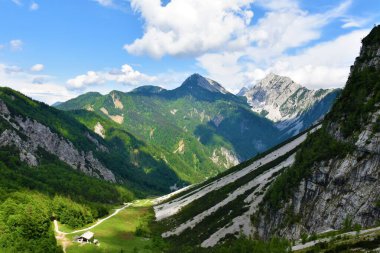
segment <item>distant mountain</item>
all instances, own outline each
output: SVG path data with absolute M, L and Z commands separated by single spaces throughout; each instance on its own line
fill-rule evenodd
M 340 89 L 328 89 L 310 90 L 296 83 L 289 78 L 271 73 L 253 87 L 241 91 L 239 95 L 245 96 L 253 111 L 275 122 L 279 129 L 283 130 L 286 135 L 296 134 L 308 128 L 312 123 L 321 119 L 330 109 L 333 103 L 340 92 Z
M 247 91 L 248 93 L 249 89 L 246 87 L 245 87 L 241 88 L 241 90 L 235 95 L 240 96 L 244 96 Z
M 194 89 L 195 91 L 199 89 L 200 88 L 207 90 L 211 92 L 226 94 L 230 93 L 221 85 L 215 81 L 204 77 L 198 74 L 193 74 L 185 80 L 181 86 L 182 88 L 186 88 L 191 90 Z
M 146 85 L 148 86 L 143 86 L 136 88 L 130 92 L 133 92 L 131 93 L 148 94 L 157 94 L 163 91 L 165 91 L 166 90 L 160 87 L 156 86 Z
M 328 111 L 336 96 L 331 96 L 329 100 L 321 102 L 331 91 L 312 92 L 289 81 L 296 88 L 292 88 L 297 96 L 290 92 L 282 104 L 287 105 L 287 111 L 294 107 L 295 112 L 291 112 L 292 121 L 281 121 L 274 123 L 253 111 L 246 98 L 229 93 L 221 84 L 197 74 L 192 74 L 177 89 L 168 90 L 155 86 L 143 86 L 126 93 L 114 91 L 104 96 L 98 93 L 87 93 L 62 104 L 56 107 L 65 111 L 79 110 L 85 110 L 93 112 L 102 118 L 114 121 L 120 129 L 127 131 L 141 139 L 151 146 L 158 147 L 161 151 L 160 157 L 184 180 L 190 182 L 198 182 L 216 174 L 269 148 L 311 126 Z M 276 86 L 268 78 L 261 83 L 271 83 L 271 85 L 261 85 L 260 91 L 256 92 L 252 90 L 247 91 L 246 96 L 253 93 L 256 101 L 259 92 L 267 94 L 271 103 L 276 98 L 274 94 L 281 95 L 279 90 L 274 90 Z M 89 123 L 84 120 L 78 119 L 93 130 L 96 122 Z M 300 101 L 304 104 L 300 108 L 295 108 Z M 295 102 L 291 102 L 292 96 L 297 98 Z M 271 79 L 276 80 L 280 79 L 272 75 Z M 301 99 L 303 93 L 306 100 Z M 311 97 L 313 101 L 305 101 Z
M 51 105 L 53 107 L 59 106 L 59 105 L 63 103 L 59 101 L 56 102 Z
M 152 86 L 144 86 L 127 93 L 114 91 L 104 97 L 96 93 L 85 94 L 62 104 L 56 108 L 68 111 L 82 109 L 95 112 L 100 117 L 114 121 L 120 129 L 130 132 L 150 145 L 161 148 L 162 152 L 160 156 L 170 167 L 174 168 L 179 177 L 190 182 L 198 182 L 216 174 L 250 157 L 271 147 L 280 141 L 281 132 L 268 120 L 258 115 L 251 110 L 245 99 L 231 94 L 217 82 L 203 77 L 198 74 L 194 74 L 188 78 L 177 88 L 173 90 L 166 90 Z M 86 119 L 81 121 L 93 130 L 96 122 L 86 123 Z

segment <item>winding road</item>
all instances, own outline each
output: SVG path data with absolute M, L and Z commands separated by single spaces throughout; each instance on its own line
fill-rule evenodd
M 54 224 L 55 232 L 58 234 L 64 235 L 73 234 L 90 230 L 99 225 L 105 221 L 109 219 L 117 214 L 124 209 L 132 205 L 132 203 L 127 203 L 122 207 L 120 208 L 115 210 L 112 214 L 104 218 L 99 220 L 93 225 L 89 227 L 83 229 L 77 230 L 70 232 L 63 232 L 59 230 L 58 221 L 56 220 L 54 220 Z

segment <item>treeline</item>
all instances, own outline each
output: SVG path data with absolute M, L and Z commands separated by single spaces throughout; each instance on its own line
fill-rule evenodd
M 14 147 L 1 147 L 0 153 L 0 252 L 62 252 L 55 239 L 51 221 L 54 218 L 73 228 L 81 227 L 94 221 L 98 218 L 107 215 L 114 205 L 129 201 L 134 198 L 133 194 L 124 188 L 101 180 L 89 177 L 72 169 L 55 157 L 43 152 L 38 153 L 40 165 L 36 167 L 29 167 L 19 159 L 19 153 Z
M 6 200 L 0 203 L 0 252 L 30 252 L 41 253 L 50 252 L 55 253 L 62 252 L 62 250 L 57 244 L 51 224 L 50 218 L 52 211 L 50 198 L 42 194 L 28 191 L 19 191 L 7 195 Z M 2 198 L 5 190 L 1 190 Z
M 159 239 L 155 239 L 153 245 L 156 247 L 154 252 L 164 252 L 175 253 L 179 252 L 184 253 L 245 253 L 284 253 L 291 252 L 291 246 L 290 242 L 284 239 L 277 238 L 273 238 L 267 241 L 261 240 L 255 240 L 242 236 L 239 238 L 229 238 L 226 242 L 217 245 L 211 248 L 206 248 L 190 246 L 179 247 L 177 246 L 165 244 L 165 242 Z

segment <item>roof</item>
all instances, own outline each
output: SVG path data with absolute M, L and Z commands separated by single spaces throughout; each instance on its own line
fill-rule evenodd
M 86 232 L 79 237 L 82 237 L 88 240 L 92 239 L 94 237 L 94 233 L 89 231 Z

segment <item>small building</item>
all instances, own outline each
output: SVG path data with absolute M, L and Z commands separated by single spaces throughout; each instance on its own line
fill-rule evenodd
M 80 236 L 78 237 L 77 242 L 82 243 L 92 243 L 94 240 L 94 233 L 89 231 L 86 232 Z

